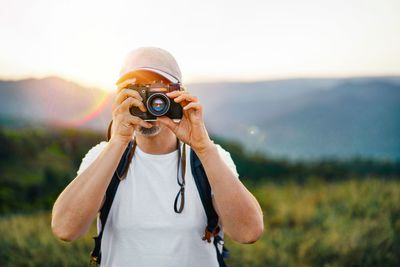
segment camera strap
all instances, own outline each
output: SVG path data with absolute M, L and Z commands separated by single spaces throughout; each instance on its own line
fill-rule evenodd
M 180 186 L 180 189 L 177 194 L 174 203 L 174 211 L 177 213 L 181 213 L 183 210 L 185 202 L 185 182 L 186 162 L 186 145 L 187 144 L 183 143 L 183 151 L 181 156 L 180 141 L 177 137 L 178 160 L 177 175 L 177 182 Z M 177 208 L 177 204 L 180 197 L 180 206 L 181 207 Z M 180 169 L 181 171 L 181 180 L 179 179 Z

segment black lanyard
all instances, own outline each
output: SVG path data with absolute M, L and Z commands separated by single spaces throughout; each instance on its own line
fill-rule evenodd
M 183 143 L 183 151 L 181 156 L 180 141 L 181 140 L 177 139 L 178 159 L 177 176 L 177 182 L 180 187 L 180 189 L 177 194 L 174 203 L 174 211 L 177 213 L 181 213 L 184 207 L 185 199 L 185 179 L 186 159 L 186 150 L 185 143 Z M 178 210 L 177 206 L 179 198 L 180 196 L 180 205 Z M 181 179 L 179 179 L 179 175 L 181 169 Z M 182 164 L 182 166 L 179 165 Z
M 185 181 L 186 159 L 186 145 L 187 144 L 183 143 L 183 151 L 181 154 L 180 144 L 181 142 L 177 137 L 178 162 L 177 167 L 177 182 L 180 187 L 180 189 L 177 194 L 174 203 L 174 211 L 177 213 L 181 213 L 183 210 L 185 202 Z M 132 156 L 134 152 L 136 147 L 136 141 L 134 137 L 133 141 Z M 180 197 L 180 203 L 179 210 L 177 207 L 178 201 Z M 181 172 L 181 180 L 180 177 L 180 170 Z

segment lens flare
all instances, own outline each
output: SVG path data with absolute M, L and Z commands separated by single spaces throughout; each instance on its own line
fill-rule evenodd
M 94 119 L 107 107 L 111 104 L 113 94 L 105 91 L 102 95 L 98 96 L 96 100 L 92 105 L 88 105 L 87 108 L 74 115 L 73 117 L 67 118 L 60 116 L 61 119 L 53 120 L 52 124 L 59 127 L 73 127 L 73 128 L 85 125 L 85 124 Z

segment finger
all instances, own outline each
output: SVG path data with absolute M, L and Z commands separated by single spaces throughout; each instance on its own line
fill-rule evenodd
M 173 92 L 169 92 L 165 94 L 171 98 L 173 98 L 183 94 L 188 94 L 188 92 L 186 91 L 171 91 Z
M 142 126 L 146 128 L 151 128 L 153 125 L 136 116 L 129 114 L 125 120 L 130 124 L 133 125 L 138 125 Z
M 135 106 L 140 108 L 141 110 L 145 108 L 142 102 L 137 99 L 132 97 L 129 97 L 123 101 L 114 111 L 114 114 L 123 113 L 128 112 L 131 106 Z
M 136 90 L 128 89 L 124 89 L 119 93 L 117 94 L 115 102 L 118 104 L 122 103 L 126 98 L 131 97 L 135 98 L 141 101 L 143 101 L 143 99 L 140 95 Z
M 164 116 L 160 117 L 157 117 L 157 121 L 159 121 L 159 122 L 164 124 L 165 125 L 174 132 L 175 132 L 176 128 L 178 124 L 179 123 L 174 122 L 171 118 Z
M 179 103 L 183 101 L 184 100 L 188 101 L 189 102 L 197 102 L 198 100 L 198 98 L 192 95 L 188 94 L 183 94 L 179 96 L 174 99 L 175 102 Z
M 143 102 L 135 98 L 131 97 L 127 97 L 120 105 L 122 109 L 121 111 L 124 112 L 132 106 L 138 107 L 143 113 L 144 111 L 145 113 L 146 109 L 144 105 Z
M 138 107 L 142 112 L 146 112 L 147 109 L 146 108 L 142 101 L 139 100 L 130 96 L 128 96 L 124 99 L 120 101 L 123 102 L 119 104 L 115 102 L 114 106 L 116 106 L 113 110 L 117 108 L 128 99 L 133 99 L 133 105 L 132 103 L 131 107 L 132 105 Z
M 136 78 L 130 78 L 126 80 L 125 80 L 118 84 L 117 85 L 117 91 L 121 90 L 122 89 L 128 85 L 130 84 L 134 84 L 136 82 Z
M 196 110 L 201 111 L 202 109 L 202 107 L 200 103 L 198 102 L 192 102 L 190 103 L 184 107 L 182 108 L 185 110 L 193 109 Z

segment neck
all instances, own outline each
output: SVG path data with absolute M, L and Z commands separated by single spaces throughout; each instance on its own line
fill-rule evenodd
M 135 136 L 137 145 L 144 152 L 150 154 L 167 154 L 176 150 L 177 146 L 177 138 L 173 132 L 168 129 L 163 129 L 160 133 L 155 136 L 145 136 L 138 134 Z

